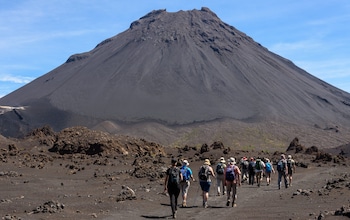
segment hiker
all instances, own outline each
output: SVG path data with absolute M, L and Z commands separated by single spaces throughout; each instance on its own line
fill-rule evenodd
M 222 194 L 225 195 L 226 191 L 224 175 L 224 171 L 226 166 L 226 162 L 224 158 L 225 157 L 221 157 L 216 167 L 216 171 L 217 189 L 217 195 L 220 196 L 221 194 L 221 188 L 222 190 Z
M 294 174 L 296 169 L 295 162 L 294 160 L 293 160 L 291 155 L 288 155 L 287 164 L 287 171 L 289 183 L 289 186 L 292 186 L 292 178 L 293 172 Z
M 187 196 L 190 185 L 190 180 L 195 181 L 191 168 L 189 167 L 189 163 L 187 160 L 183 160 L 183 163 L 181 168 L 180 169 L 181 173 L 183 177 L 182 181 L 180 183 L 180 187 L 182 195 L 182 199 L 183 199 L 182 203 L 182 207 L 187 207 L 187 202 L 186 204 L 187 198 Z
M 281 154 L 281 158 L 278 162 L 277 164 L 278 178 L 278 189 L 280 189 L 282 179 L 282 177 L 285 185 L 285 188 L 288 188 L 287 175 L 287 161 L 284 154 Z
M 266 161 L 265 164 L 265 174 L 266 178 L 267 186 L 269 186 L 271 182 L 271 173 L 275 173 L 275 171 L 269 159 L 267 158 L 264 160 Z
M 241 173 L 241 172 L 238 166 L 236 166 L 235 158 L 231 157 L 228 161 L 228 164 L 226 168 L 225 169 L 225 180 L 227 191 L 227 201 L 226 206 L 229 206 L 230 204 L 231 194 L 232 196 L 232 207 L 236 207 L 237 189 L 237 183 L 239 187 L 241 184 L 241 179 L 240 181 Z M 232 195 L 231 193 L 232 191 Z
M 243 182 L 248 181 L 249 175 L 248 170 L 249 162 L 247 158 L 248 157 L 243 157 L 240 162 L 240 168 L 242 171 L 241 180 L 242 184 Z
M 181 173 L 179 168 L 175 165 L 177 165 L 177 160 L 173 157 L 171 161 L 171 165 L 172 166 L 167 169 L 166 174 L 164 186 L 164 192 L 168 192 L 170 199 L 170 203 L 172 211 L 172 214 L 173 218 L 176 218 L 177 208 L 178 197 L 180 193 L 180 181 L 182 181 L 183 177 Z
M 205 159 L 204 163 L 203 164 L 200 168 L 198 173 L 199 181 L 202 191 L 203 203 L 203 207 L 207 209 L 208 205 L 209 192 L 211 184 L 211 180 L 210 176 L 216 177 L 212 167 L 210 166 L 211 164 L 209 159 Z
M 254 185 L 255 171 L 255 161 L 253 157 L 251 157 L 249 163 L 248 167 L 249 179 L 249 185 Z
M 256 160 L 255 165 L 255 172 L 256 176 L 257 186 L 260 187 L 262 178 L 262 174 L 265 168 L 265 165 L 263 161 L 258 157 Z

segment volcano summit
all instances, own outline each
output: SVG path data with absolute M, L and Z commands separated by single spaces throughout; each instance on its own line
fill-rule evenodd
M 56 130 L 75 125 L 83 125 L 91 128 L 104 129 L 112 132 L 131 133 L 142 130 L 141 125 L 150 122 L 155 123 L 162 132 L 154 132 L 163 136 L 166 129 L 161 126 L 190 126 L 222 120 L 231 120 L 244 123 L 261 123 L 265 122 L 288 123 L 310 127 L 324 128 L 330 125 L 338 127 L 346 127 L 350 125 L 350 94 L 324 82 L 299 68 L 290 61 L 268 50 L 245 34 L 220 20 L 215 13 L 206 8 L 200 10 L 182 11 L 171 13 L 164 10 L 155 10 L 131 23 L 130 28 L 123 32 L 102 42 L 89 52 L 72 55 L 64 64 L 8 95 L 0 99 L 0 106 L 25 106 L 25 110 L 15 110 L 1 114 L 2 134 L 9 136 L 15 136 L 28 130 L 48 123 Z M 212 131 L 221 132 L 216 128 L 212 127 Z M 130 125 L 139 125 L 131 130 Z M 157 140 L 156 133 L 152 137 Z

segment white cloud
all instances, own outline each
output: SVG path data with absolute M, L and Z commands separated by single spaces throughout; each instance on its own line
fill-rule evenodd
M 14 76 L 6 74 L 2 74 L 1 76 L 0 74 L 0 81 L 3 82 L 7 82 L 21 84 L 25 84 L 30 82 L 34 79 L 33 77 L 21 76 Z

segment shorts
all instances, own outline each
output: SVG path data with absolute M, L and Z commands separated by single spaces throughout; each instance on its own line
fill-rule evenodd
M 185 182 L 180 182 L 180 185 L 182 194 L 187 194 L 190 186 L 190 181 L 183 181 Z
M 209 192 L 211 184 L 211 182 L 205 181 L 200 181 L 200 184 L 202 191 L 207 192 Z

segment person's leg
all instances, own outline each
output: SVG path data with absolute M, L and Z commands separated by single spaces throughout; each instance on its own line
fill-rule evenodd
M 226 205 L 229 206 L 230 202 L 230 199 L 232 187 L 232 182 L 230 181 L 226 181 L 226 185 L 227 195 L 227 201 Z
M 219 196 L 221 193 L 221 186 L 222 180 L 218 177 L 216 178 L 217 182 L 216 180 L 217 185 L 216 183 L 217 187 L 217 195 Z
M 236 205 L 237 191 L 237 185 L 238 184 L 234 183 L 232 185 L 232 207 L 235 207 Z
M 290 173 L 289 176 L 289 186 L 292 186 L 292 173 Z
M 173 193 L 170 189 L 168 192 L 169 193 L 170 203 L 170 204 L 171 207 L 173 218 L 176 210 L 175 207 L 175 196 L 174 191 Z
M 182 190 L 183 196 L 183 201 L 182 205 L 183 207 L 187 207 L 187 196 L 190 185 L 190 183 L 191 182 L 187 181 L 183 184 L 183 192 Z
M 278 172 L 278 189 L 280 189 L 280 187 L 282 179 L 282 174 L 283 176 L 282 172 Z
M 226 186 L 224 178 L 224 176 L 221 181 L 223 193 L 224 196 L 226 193 Z
M 288 188 L 288 182 L 286 174 L 284 173 L 283 177 L 284 179 L 285 184 L 285 188 Z

